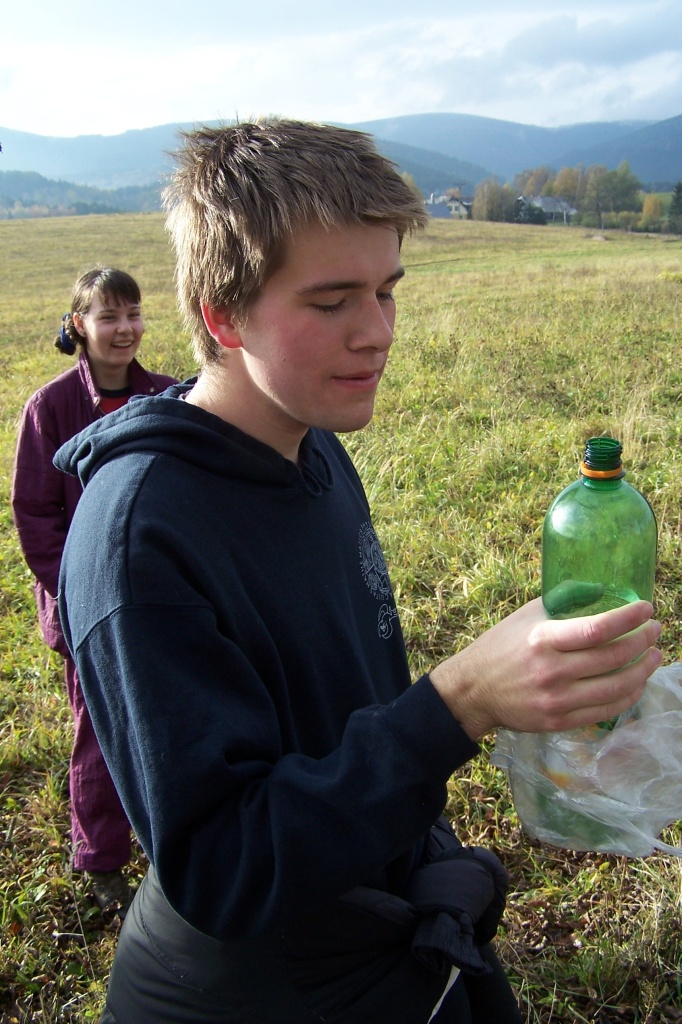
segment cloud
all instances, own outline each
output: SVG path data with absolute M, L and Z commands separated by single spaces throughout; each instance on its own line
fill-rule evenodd
M 619 67 L 624 64 L 637 63 L 653 55 L 679 51 L 682 44 L 682 6 L 666 10 L 665 17 L 640 12 L 623 20 L 616 18 L 609 20 L 600 15 L 586 23 L 574 15 L 550 16 L 514 37 L 504 47 L 501 56 L 512 63 L 522 61 L 537 66 L 549 66 L 569 60 L 590 67 L 610 66 Z M 673 45 L 673 40 L 679 40 L 677 46 Z
M 361 6 L 356 0 L 322 10 L 310 0 L 287 6 L 271 0 L 228 13 L 213 0 L 193 0 L 190 17 L 185 0 L 167 0 L 160 20 L 157 4 L 119 0 L 115 19 L 108 8 L 74 0 L 65 34 L 64 18 L 51 3 L 28 42 L 25 31 L 2 50 L 5 71 L 0 71 L 0 118 L 6 126 L 46 134 L 117 133 L 126 129 L 183 121 L 193 122 L 265 113 L 348 122 L 435 111 L 467 113 L 539 125 L 556 125 L 588 120 L 662 119 L 682 114 L 682 5 L 679 0 L 562 2 L 548 9 L 545 0 L 519 0 L 511 11 L 507 0 L 487 0 L 485 8 L 448 17 L 420 13 L 412 0 L 381 0 Z M 3 40 L 18 32 L 20 16 L 9 11 L 9 30 L 3 19 Z
M 588 120 L 659 120 L 682 113 L 682 52 L 671 49 L 668 31 L 661 31 L 659 20 L 639 14 L 625 23 L 607 22 L 601 17 L 583 24 L 577 16 L 547 16 L 538 21 L 523 13 L 512 18 L 507 10 L 489 33 L 484 33 L 485 18 L 470 17 L 463 22 L 439 21 L 413 35 L 410 44 L 393 39 L 385 46 L 374 68 L 377 83 L 394 83 L 400 97 L 400 82 L 418 83 L 421 95 L 433 98 L 433 106 L 412 107 L 408 90 L 404 94 L 404 113 L 428 110 L 447 110 L 550 126 Z M 677 22 L 682 21 L 682 11 L 672 11 Z M 611 33 L 609 45 L 602 43 Z M 438 47 L 429 45 L 437 37 Z

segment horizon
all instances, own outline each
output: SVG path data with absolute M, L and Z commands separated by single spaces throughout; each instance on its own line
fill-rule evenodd
M 356 124 L 371 122 L 389 122 L 410 118 L 433 117 L 462 117 L 477 120 L 495 121 L 500 123 L 534 128 L 550 132 L 596 124 L 626 124 L 640 125 L 645 123 L 651 125 L 682 117 L 682 108 L 679 113 L 661 118 L 643 118 L 627 117 L 593 120 L 584 120 L 549 126 L 545 126 L 529 121 L 522 122 L 455 111 L 435 111 L 413 112 L 406 114 L 396 114 L 382 118 L 365 118 L 352 122 L 341 122 L 326 118 L 314 119 L 322 122 L 351 128 Z M 99 132 L 85 132 L 74 135 L 47 135 L 43 133 L 29 131 L 0 124 L 0 132 L 13 132 L 48 139 L 71 140 L 87 138 L 113 138 L 122 135 L 184 125 L 199 125 L 219 122 L 230 123 L 237 118 L 213 118 L 209 120 L 200 120 L 172 121 L 122 129 L 111 133 Z
M 528 168 L 551 167 L 555 173 L 562 167 L 602 165 L 613 170 L 626 162 L 647 191 L 664 191 L 679 180 L 682 114 L 662 121 L 626 118 L 607 122 L 583 122 L 551 128 L 447 111 L 405 115 L 344 125 L 371 133 L 379 149 L 403 171 L 411 175 L 425 197 L 441 193 L 454 182 L 467 183 L 466 196 L 472 197 L 479 182 L 488 179 L 511 183 Z M 20 174 L 35 173 L 53 185 L 66 184 L 122 193 L 114 207 L 145 210 L 159 206 L 149 191 L 157 189 L 171 170 L 172 155 L 181 143 L 182 131 L 201 126 L 198 122 L 173 122 L 141 129 L 128 129 L 110 136 L 92 133 L 76 136 L 46 136 L 0 127 L 0 172 Z M 83 194 L 78 202 L 107 204 L 106 198 L 96 200 Z M 37 182 L 34 186 L 35 202 L 43 202 Z M 139 190 L 134 199 L 126 198 L 125 189 Z M 675 122 L 675 127 L 659 127 L 669 121 Z M 22 187 L 13 179 L 15 189 Z

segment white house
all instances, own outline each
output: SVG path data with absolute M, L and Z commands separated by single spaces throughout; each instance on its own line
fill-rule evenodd
M 460 198 L 446 195 L 435 196 L 432 192 L 430 198 L 425 201 L 425 209 L 431 216 L 441 218 L 469 219 L 472 202 Z

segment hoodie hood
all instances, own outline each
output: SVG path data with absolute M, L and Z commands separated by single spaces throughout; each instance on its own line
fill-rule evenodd
M 182 401 L 196 383 L 196 377 L 165 390 L 163 396 L 134 396 L 123 408 L 107 415 L 73 437 L 58 450 L 54 459 L 55 467 L 79 478 L 84 488 L 103 465 L 125 454 L 133 453 L 164 454 L 225 477 L 288 487 L 304 487 L 311 493 L 321 493 L 332 486 L 330 464 L 316 443 L 319 433 L 311 428 L 302 442 L 298 466 L 273 449 L 211 413 Z

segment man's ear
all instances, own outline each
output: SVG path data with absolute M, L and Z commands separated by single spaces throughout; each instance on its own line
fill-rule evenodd
M 228 349 L 235 349 L 243 347 L 239 325 L 231 312 L 210 307 L 202 302 L 201 310 L 205 325 L 210 335 L 222 346 Z

